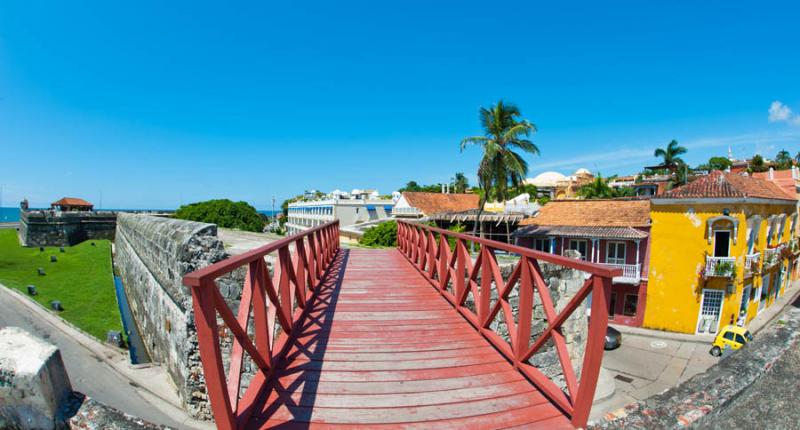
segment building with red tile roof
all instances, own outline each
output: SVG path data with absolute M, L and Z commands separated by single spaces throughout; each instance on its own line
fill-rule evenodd
M 623 275 L 613 280 L 609 314 L 610 321 L 614 323 L 637 326 L 642 324 L 646 301 L 650 235 L 650 202 L 645 199 L 595 199 L 589 200 L 555 200 L 544 205 L 534 217 L 527 218 L 520 222 L 520 227 L 514 234 L 517 244 L 544 252 L 564 255 L 570 250 L 579 252 L 581 259 L 622 269 Z
M 50 208 L 55 209 L 57 208 L 62 211 L 91 211 L 94 205 L 85 200 L 80 198 L 64 197 L 52 203 Z

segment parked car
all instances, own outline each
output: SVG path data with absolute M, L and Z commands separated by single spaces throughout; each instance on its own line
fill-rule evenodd
M 622 336 L 620 332 L 612 327 L 608 326 L 605 338 L 604 350 L 612 350 L 617 348 L 621 346 L 621 340 Z
M 753 336 L 746 328 L 734 325 L 728 325 L 722 328 L 715 338 L 710 351 L 710 354 L 717 357 L 721 356 L 725 348 L 729 348 L 732 350 L 738 350 L 747 343 L 753 340 Z

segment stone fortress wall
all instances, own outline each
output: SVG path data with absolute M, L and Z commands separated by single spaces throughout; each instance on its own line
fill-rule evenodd
M 46 210 L 28 210 L 20 209 L 20 223 L 19 227 L 21 240 L 24 246 L 71 246 L 87 240 L 97 240 L 101 239 L 114 240 L 116 227 L 117 216 L 116 212 L 99 212 L 95 211 L 79 212 L 65 212 Z
M 115 266 L 122 280 L 131 310 L 148 353 L 153 361 L 163 365 L 176 387 L 184 407 L 196 419 L 211 419 L 198 348 L 190 289 L 182 285 L 182 278 L 185 274 L 227 258 L 222 241 L 217 238 L 217 225 L 143 215 L 120 213 L 117 220 Z M 238 309 L 243 275 L 238 273 L 234 276 L 224 277 L 217 281 L 219 290 L 233 309 Z

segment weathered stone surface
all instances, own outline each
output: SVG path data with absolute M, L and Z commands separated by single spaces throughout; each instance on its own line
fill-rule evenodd
M 699 374 L 679 385 L 647 399 L 629 405 L 600 422 L 589 424 L 591 429 L 673 429 L 696 428 L 730 428 L 725 423 L 736 423 L 735 428 L 796 428 L 796 420 L 790 427 L 784 427 L 780 419 L 773 419 L 773 424 L 767 424 L 762 414 L 762 421 L 752 419 L 760 410 L 736 410 L 734 406 L 738 398 L 748 396 L 751 389 L 772 390 L 759 382 L 764 378 L 770 378 L 775 367 L 784 370 L 798 367 L 798 363 L 793 361 L 800 343 L 800 303 L 796 302 L 773 325 L 759 333 L 754 341 L 710 368 L 704 373 Z M 790 381 L 784 381 L 785 391 L 773 394 L 794 399 L 797 386 L 796 374 L 792 374 Z M 755 401 L 750 403 L 762 405 L 764 401 L 769 401 L 770 392 L 754 393 Z M 757 427 L 746 425 L 748 421 L 757 423 Z M 797 415 L 793 411 L 785 416 Z
M 7 327 L 0 330 L 0 428 L 33 429 L 54 429 L 63 416 L 68 397 L 72 390 L 59 350 L 55 346 L 33 336 L 20 328 Z
M 545 262 L 539 262 L 542 276 L 546 283 L 556 312 L 561 311 L 582 286 L 586 278 L 584 272 Z M 569 355 L 577 377 L 580 377 L 580 368 L 588 334 L 588 318 L 584 307 L 580 306 L 562 325 L 561 331 L 565 338 Z M 552 340 L 548 340 L 540 350 L 528 362 L 536 367 L 563 389 L 567 389 L 562 368 Z M 532 320 L 531 339 L 532 344 L 549 325 L 539 295 L 534 293 L 534 304 Z M 493 330 L 510 343 L 509 333 L 501 311 L 490 326 Z M 508 298 L 512 311 L 516 322 L 518 318 L 519 289 L 517 285 L 510 293 Z M 517 263 L 498 264 L 504 282 L 510 277 Z M 497 289 L 493 281 L 491 303 L 495 303 L 497 298 Z M 465 305 L 475 311 L 473 298 L 469 296 Z M 481 275 L 477 276 L 477 284 L 480 285 Z
M 185 274 L 227 258 L 222 242 L 218 239 L 216 225 L 188 221 L 133 214 L 119 214 L 117 227 L 115 264 L 122 279 L 131 310 L 148 353 L 153 360 L 164 365 L 177 388 L 185 408 L 190 415 L 199 419 L 211 419 L 211 412 L 208 405 L 197 342 L 192 303 L 191 291 L 181 283 Z M 235 313 L 241 294 L 243 271 L 238 271 L 217 281 L 219 290 Z M 230 347 L 230 337 L 221 329 L 223 349 Z
M 139 418 L 134 417 L 117 410 L 78 393 L 73 393 L 71 400 L 78 403 L 81 406 L 67 422 L 67 428 L 75 430 L 155 430 L 168 428 L 163 426 L 150 423 Z
M 24 245 L 33 247 L 40 246 L 71 246 L 86 240 L 99 239 L 114 240 L 117 214 L 113 212 L 67 212 L 45 211 L 32 211 L 20 210 L 20 236 Z

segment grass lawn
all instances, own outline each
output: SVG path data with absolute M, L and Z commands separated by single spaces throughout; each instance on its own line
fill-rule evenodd
M 108 330 L 123 330 L 116 299 L 112 270 L 110 242 L 106 240 L 95 240 L 96 247 L 91 246 L 91 241 L 87 241 L 72 247 L 65 247 L 65 253 L 60 253 L 58 247 L 48 247 L 42 252 L 38 248 L 26 248 L 19 245 L 16 231 L 12 229 L 0 229 L 0 284 L 19 290 L 27 295 L 26 285 L 32 284 L 36 286 L 39 295 L 32 297 L 49 310 L 49 302 L 55 299 L 60 300 L 64 309 L 59 315 L 66 320 L 104 342 Z M 45 268 L 46 276 L 40 276 L 36 273 L 39 267 Z M 54 263 L 49 262 L 51 254 L 57 256 L 58 261 Z

